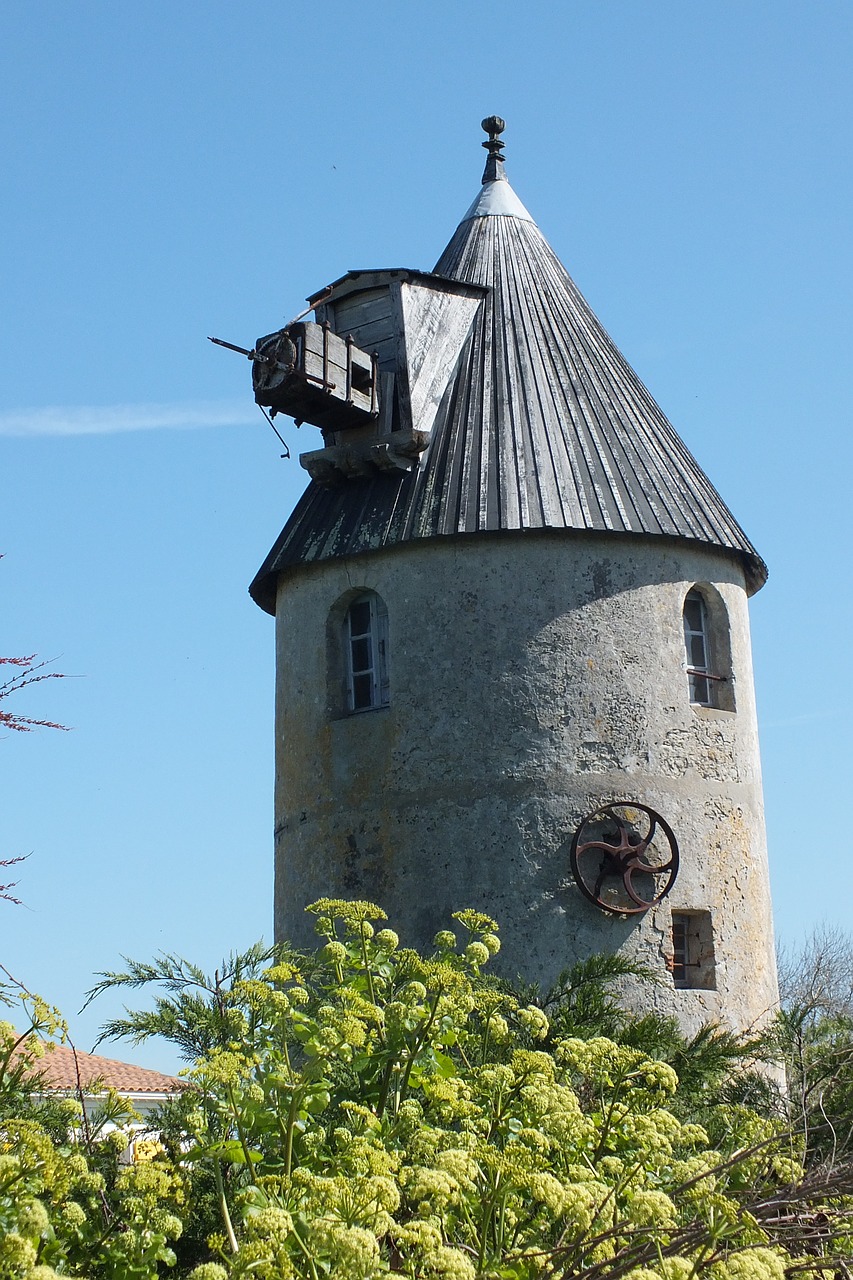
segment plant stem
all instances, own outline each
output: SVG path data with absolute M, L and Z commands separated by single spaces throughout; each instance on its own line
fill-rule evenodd
M 219 1205 L 229 1243 L 232 1253 L 238 1253 L 239 1247 L 233 1227 L 227 1203 L 220 1161 L 214 1157 L 214 1175 Z
M 437 1015 L 438 1004 L 442 993 L 440 989 L 436 995 L 428 1018 L 417 1037 L 404 1070 L 398 1092 L 398 1105 L 403 1099 L 415 1061 L 424 1044 Z
M 290 1177 L 292 1165 L 293 1143 L 296 1116 L 298 1103 L 299 1092 L 294 1086 L 291 1096 L 290 1105 L 288 1110 L 287 1127 L 285 1150 L 285 1175 Z
M 239 1112 L 234 1099 L 233 1087 L 229 1084 L 227 1088 L 228 1097 L 238 1135 L 238 1137 L 248 1170 L 251 1170 L 252 1166 L 251 1156 L 247 1142 L 239 1116 Z

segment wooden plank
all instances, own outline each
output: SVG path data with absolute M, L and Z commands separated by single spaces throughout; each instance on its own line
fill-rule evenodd
M 377 425 L 379 436 L 390 434 L 392 426 L 394 386 L 395 376 L 391 371 L 379 374 L 379 417 Z
M 304 357 L 304 373 L 315 379 L 323 379 L 324 362 L 322 354 L 306 349 Z M 328 363 L 328 378 L 338 386 L 343 386 L 346 379 L 346 367 L 330 359 Z
M 371 350 L 377 353 L 379 367 L 382 372 L 395 372 L 397 368 L 397 361 L 395 341 L 392 334 L 388 339 L 383 341 L 372 344 Z
M 391 312 L 391 304 L 387 288 L 349 296 L 334 305 L 335 330 L 343 336 L 354 326 L 359 326 L 389 316 Z
M 369 354 L 376 349 L 378 343 L 390 340 L 393 336 L 393 328 L 390 315 L 389 317 L 359 326 L 349 326 L 346 333 L 351 334 L 356 345 Z

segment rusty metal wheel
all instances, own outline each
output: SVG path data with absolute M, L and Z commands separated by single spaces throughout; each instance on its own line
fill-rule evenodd
M 675 880 L 679 864 L 678 846 L 672 829 L 662 816 L 647 806 L 630 800 L 606 805 L 585 817 L 574 834 L 570 856 L 572 871 L 579 888 L 586 898 L 601 909 L 614 914 L 627 915 L 640 914 L 657 904 L 670 890 Z

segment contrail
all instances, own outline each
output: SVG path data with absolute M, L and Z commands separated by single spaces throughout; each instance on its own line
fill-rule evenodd
M 179 430 L 212 427 L 254 425 L 261 417 L 249 402 L 195 401 L 191 402 L 78 406 L 49 406 L 0 412 L 0 436 L 36 437 L 41 436 L 68 436 L 121 433 L 148 430 Z

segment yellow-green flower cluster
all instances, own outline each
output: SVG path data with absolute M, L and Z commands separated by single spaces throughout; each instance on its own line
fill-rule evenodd
M 739 1187 L 795 1181 L 799 1162 L 772 1141 L 773 1127 L 744 1107 L 728 1107 L 727 1151 L 748 1147 L 750 1153 L 729 1165 L 699 1125 L 682 1123 L 670 1108 L 679 1083 L 671 1066 L 601 1036 L 557 1041 L 546 1013 L 481 973 L 500 946 L 495 921 L 476 910 L 459 911 L 426 958 L 402 946 L 377 905 L 327 898 L 312 906 L 321 945 L 313 959 L 291 955 L 238 980 L 222 997 L 221 1038 L 189 1074 L 190 1086 L 180 1104 L 188 1143 L 174 1165 L 153 1145 L 151 1160 L 101 1176 L 76 1150 L 61 1159 L 43 1132 L 8 1125 L 0 1141 L 0 1228 L 14 1267 L 38 1265 L 40 1242 L 52 1231 L 69 1243 L 57 1269 L 82 1275 L 104 1196 L 122 1229 L 108 1236 L 98 1274 L 151 1280 L 174 1259 L 169 1244 L 180 1236 L 187 1183 L 194 1177 L 214 1198 L 222 1229 L 208 1238 L 210 1257 L 189 1274 L 197 1280 L 379 1280 L 390 1271 L 417 1280 L 531 1280 L 549 1273 L 582 1277 L 591 1267 L 641 1280 L 781 1280 L 788 1260 L 742 1207 Z M 2 1220 L 4 1176 L 27 1179 L 27 1196 Z M 16 1276 L 0 1258 L 0 1280 Z
M 6 1280 L 44 1280 L 58 1273 L 86 1275 L 97 1258 L 105 1274 L 155 1278 L 158 1262 L 175 1260 L 167 1242 L 180 1236 L 183 1223 L 174 1211 L 183 1195 L 183 1176 L 165 1164 L 158 1167 L 154 1162 L 119 1170 L 110 1188 L 102 1173 L 92 1168 L 70 1135 L 71 1149 L 56 1144 L 49 1134 L 33 1120 L 6 1120 L 0 1136 L 0 1277 Z M 107 1139 L 94 1153 L 108 1164 L 115 1156 L 113 1144 Z M 105 1219 L 106 1192 L 111 1195 L 110 1217 Z M 115 1221 L 115 1229 L 105 1231 L 105 1222 Z

